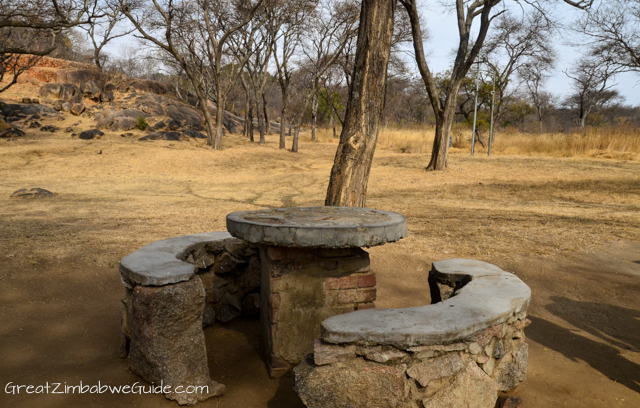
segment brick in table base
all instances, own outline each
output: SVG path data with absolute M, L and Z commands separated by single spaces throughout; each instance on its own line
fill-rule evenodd
M 320 337 L 321 322 L 329 317 L 362 309 L 375 307 L 374 302 L 376 298 L 376 278 L 369 268 L 369 253 L 359 248 L 322 249 L 281 247 L 262 245 L 260 251 L 262 270 L 261 295 L 261 338 L 262 350 L 271 377 L 281 377 L 302 361 L 307 354 L 313 351 L 314 340 Z

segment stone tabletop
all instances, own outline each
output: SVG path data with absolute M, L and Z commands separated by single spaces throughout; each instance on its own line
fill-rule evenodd
M 230 213 L 227 217 L 227 229 L 231 235 L 249 242 L 291 247 L 316 247 L 329 248 L 370 247 L 400 240 L 406 235 L 406 218 L 398 213 L 358 207 L 330 207 L 304 207 L 280 208 Z

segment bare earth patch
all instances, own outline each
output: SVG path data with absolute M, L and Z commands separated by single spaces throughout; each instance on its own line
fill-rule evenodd
M 140 381 L 118 357 L 120 299 L 125 295 L 117 273 L 120 258 L 150 242 L 179 235 L 224 230 L 228 212 L 287 206 L 322 206 L 337 143 L 302 143 L 298 155 L 277 149 L 277 136 L 268 136 L 265 147 L 231 136 L 225 138 L 226 150 L 216 153 L 200 142 L 142 142 L 111 133 L 90 142 L 71 137 L 69 133 L 44 133 L 36 129 L 13 141 L 0 140 L 0 339 L 0 378 L 4 383 L 41 385 L 47 382 L 124 385 Z M 367 206 L 397 212 L 407 216 L 408 238 L 370 250 L 372 268 L 378 275 L 378 307 L 405 307 L 429 302 L 427 275 L 432 261 L 454 257 L 478 258 L 515 273 L 532 288 L 531 325 L 527 331 L 531 344 L 528 380 L 515 391 L 529 407 L 640 407 L 640 162 L 603 159 L 531 157 L 499 155 L 469 157 L 467 153 L 453 153 L 448 172 L 424 172 L 428 154 L 403 154 L 379 149 L 373 165 Z M 242 320 L 231 324 L 218 324 L 205 330 L 212 378 L 228 386 L 226 396 L 199 404 L 204 407 L 302 407 L 288 379 L 270 380 L 258 355 L 258 320 Z M 177 406 L 160 395 L 10 395 L 1 390 L 0 406 L 22 407 L 111 406 L 167 407 Z M 15 190 L 38 187 L 54 192 L 55 197 L 8 198 Z M 51 122 L 63 128 L 72 124 Z

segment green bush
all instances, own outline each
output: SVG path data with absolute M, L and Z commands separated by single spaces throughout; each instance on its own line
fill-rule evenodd
M 137 128 L 141 130 L 145 130 L 149 125 L 146 119 L 146 118 L 141 116 L 137 118 L 136 123 Z

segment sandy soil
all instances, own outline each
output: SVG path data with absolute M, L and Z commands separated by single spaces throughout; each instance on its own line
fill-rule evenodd
M 35 131 L 18 140 L 0 142 L 0 384 L 39 384 L 56 382 L 123 385 L 140 381 L 117 356 L 120 300 L 123 296 L 117 266 L 120 258 L 150 242 L 174 236 L 225 229 L 225 217 L 228 212 L 278 206 L 322 205 L 336 144 L 302 141 L 300 154 L 278 150 L 276 136 L 269 136 L 264 147 L 231 136 L 225 139 L 226 150 L 216 153 L 199 142 L 143 142 L 109 133 L 99 140 L 83 141 L 62 132 L 53 134 Z M 427 276 L 431 261 L 453 257 L 469 257 L 491 262 L 520 276 L 532 288 L 531 325 L 527 330 L 531 349 L 528 380 L 512 393 L 523 398 L 525 407 L 640 407 L 640 163 L 632 161 L 506 156 L 470 156 L 465 152 L 452 153 L 449 171 L 433 173 L 423 171 L 428 155 L 377 151 L 369 186 L 368 206 L 407 215 L 409 235 L 403 241 L 371 249 L 372 267 L 378 274 L 378 307 L 403 307 L 428 303 Z M 258 355 L 258 320 L 242 320 L 224 325 L 218 324 L 205 330 L 212 378 L 229 386 L 226 396 L 201 403 L 201 407 L 303 407 L 287 379 L 270 380 Z M 159 395 L 10 395 L 1 390 L 0 407 L 162 407 L 178 406 Z M 54 198 L 16 199 L 8 196 L 18 188 L 42 187 L 56 193 Z M 75 117 L 54 124 L 63 129 L 78 121 Z

